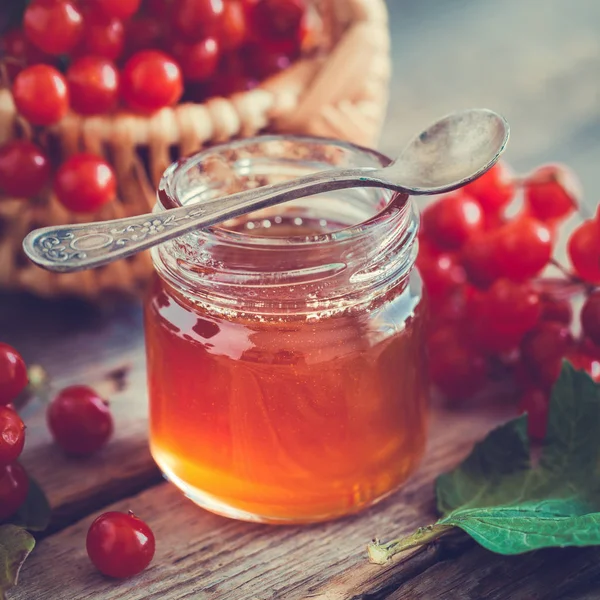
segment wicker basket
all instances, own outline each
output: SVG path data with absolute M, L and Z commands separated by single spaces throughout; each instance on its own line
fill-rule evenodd
M 113 164 L 119 183 L 119 198 L 97 213 L 83 216 L 69 213 L 53 196 L 49 189 L 35 200 L 0 198 L 0 288 L 25 291 L 44 296 L 82 296 L 93 299 L 116 294 L 137 294 L 143 289 L 152 271 L 149 255 L 144 253 L 96 270 L 60 275 L 41 270 L 26 259 L 21 249 L 22 238 L 30 231 L 40 226 L 119 218 L 150 211 L 154 203 L 154 190 L 163 172 L 174 156 L 190 154 L 204 146 L 237 137 L 247 137 L 266 130 L 340 138 L 367 146 L 376 143 L 386 110 L 390 69 L 387 16 L 384 0 L 319 0 L 315 2 L 323 20 L 321 52 L 294 64 L 287 70 L 265 81 L 256 89 L 226 98 L 211 99 L 202 104 L 183 104 L 161 111 L 149 118 L 124 113 L 84 119 L 72 113 L 51 130 L 34 133 L 38 143 L 49 145 L 49 151 L 58 161 L 76 152 L 89 151 L 105 157 Z M 0 143 L 29 132 L 17 115 L 9 90 L 0 90 Z

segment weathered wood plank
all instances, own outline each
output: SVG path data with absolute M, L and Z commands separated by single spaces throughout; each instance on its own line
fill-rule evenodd
M 21 600 L 36 598 L 71 600 L 97 599 L 158 600 L 193 598 L 240 600 L 282 598 L 297 600 L 310 597 L 328 598 L 345 597 L 343 587 L 324 596 L 320 588 L 352 567 L 358 567 L 357 574 L 372 587 L 384 588 L 426 568 L 435 562 L 435 551 L 428 550 L 403 566 L 382 568 L 366 563 L 365 544 L 374 537 L 387 537 L 409 532 L 433 519 L 433 479 L 439 473 L 453 466 L 498 419 L 498 415 L 487 414 L 473 415 L 443 413 L 435 418 L 428 455 L 420 470 L 399 493 L 359 516 L 311 527 L 280 527 L 241 523 L 215 516 L 184 500 L 174 486 L 163 484 L 112 505 L 109 509 L 132 510 L 149 522 L 157 537 L 157 556 L 151 567 L 132 582 L 114 583 L 99 576 L 90 565 L 85 554 L 85 534 L 94 514 L 42 541 L 24 568 L 20 583 L 12 597 Z

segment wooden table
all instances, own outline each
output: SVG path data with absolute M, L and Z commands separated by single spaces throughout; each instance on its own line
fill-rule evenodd
M 434 519 L 433 480 L 437 474 L 454 466 L 478 438 L 506 415 L 484 410 L 465 413 L 435 413 L 429 449 L 421 468 L 402 491 L 360 516 L 313 527 L 272 527 L 234 522 L 200 510 L 162 480 L 146 448 L 146 394 L 141 319 L 138 305 L 123 305 L 104 311 L 73 301 L 50 303 L 30 298 L 0 296 L 0 340 L 18 345 L 27 361 L 45 365 L 57 388 L 74 382 L 89 383 L 111 397 L 116 420 L 116 436 L 105 450 L 91 460 L 67 461 L 49 440 L 41 403 L 27 408 L 28 440 L 23 462 L 48 493 L 55 512 L 52 527 L 25 565 L 19 585 L 9 597 L 21 600 L 203 599 L 252 600 L 317 598 L 321 600 L 600 599 L 600 550 L 542 551 L 524 557 L 504 558 L 493 555 L 460 536 L 449 544 L 431 547 L 382 567 L 367 564 L 365 546 L 371 538 L 398 536 Z M 514 127 L 508 160 L 520 171 L 546 160 L 564 160 L 578 170 L 586 187 L 589 211 L 600 194 L 600 179 L 593 173 L 600 161 L 597 137 L 600 125 L 600 4 L 595 0 L 505 0 L 498 2 L 479 0 L 390 0 L 396 69 L 389 120 L 381 147 L 391 153 L 419 126 L 458 107 L 488 106 L 504 113 Z M 148 521 L 157 536 L 157 554 L 151 566 L 139 577 L 119 584 L 104 579 L 90 566 L 85 553 L 85 532 L 98 511 L 131 509 Z

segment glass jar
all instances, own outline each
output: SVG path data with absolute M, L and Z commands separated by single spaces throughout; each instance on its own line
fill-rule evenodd
M 149 382 L 151 451 L 162 472 L 192 500 L 211 511 L 234 518 L 272 523 L 315 522 L 353 513 L 375 503 L 399 487 L 416 467 L 423 453 L 426 437 L 428 387 L 424 338 L 426 311 L 421 280 L 414 267 L 418 218 L 408 197 L 370 188 L 323 194 L 257 212 L 204 231 L 197 231 L 155 248 L 152 257 L 158 276 L 147 301 L 145 321 Z M 272 136 L 238 141 L 215 147 L 170 166 L 159 187 L 156 212 L 329 168 L 386 165 L 390 160 L 374 152 L 341 142 L 309 138 Z

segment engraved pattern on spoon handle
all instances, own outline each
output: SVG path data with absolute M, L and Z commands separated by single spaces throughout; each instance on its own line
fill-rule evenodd
M 382 171 L 369 168 L 332 171 L 323 171 L 292 181 L 248 190 L 228 196 L 158 213 L 142 215 L 109 221 L 74 225 L 45 227 L 32 232 L 23 241 L 24 251 L 33 262 L 45 269 L 57 272 L 72 272 L 104 265 L 117 259 L 126 257 L 196 229 L 208 227 L 228 219 L 268 206 L 313 194 L 355 187 L 384 187 L 401 191 L 400 187 L 386 180 Z

